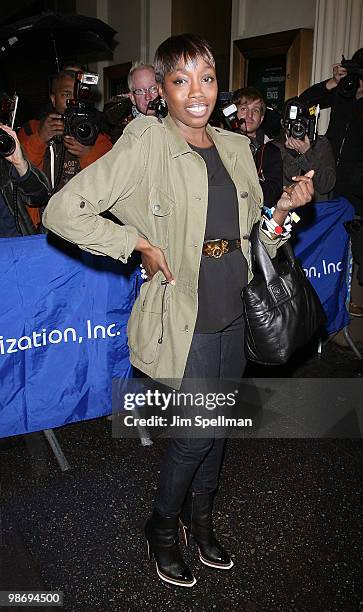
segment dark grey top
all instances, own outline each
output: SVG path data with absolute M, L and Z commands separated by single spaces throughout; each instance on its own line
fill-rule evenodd
M 241 295 L 242 288 L 247 284 L 247 263 L 240 248 L 217 259 L 202 256 L 199 278 L 198 300 L 199 304 L 195 332 L 200 333 L 211 333 L 220 331 L 244 313 Z M 211 240 L 220 238 L 234 240 L 240 237 L 239 226 L 238 203 L 235 185 L 223 164 L 215 146 L 201 149 L 190 145 L 205 161 L 208 175 L 208 206 L 205 235 L 205 240 Z

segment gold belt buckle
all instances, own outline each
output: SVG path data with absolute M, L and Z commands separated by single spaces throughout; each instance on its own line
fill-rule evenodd
M 210 256 L 214 258 L 219 258 L 223 255 L 227 253 L 228 253 L 228 240 L 218 239 L 214 241 L 209 241 L 208 247 L 209 255 Z M 211 243 L 215 243 L 216 244 L 211 244 Z

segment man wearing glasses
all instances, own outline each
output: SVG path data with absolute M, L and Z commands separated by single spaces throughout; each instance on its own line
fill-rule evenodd
M 130 97 L 133 104 L 132 112 L 134 117 L 141 115 L 155 115 L 155 111 L 148 108 L 149 103 L 158 96 L 158 91 L 155 79 L 154 69 L 152 65 L 146 64 L 142 62 L 135 62 L 130 69 L 128 76 L 128 84 L 130 91 Z

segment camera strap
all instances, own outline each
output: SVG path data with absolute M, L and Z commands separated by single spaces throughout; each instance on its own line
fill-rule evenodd
M 52 194 L 56 193 L 61 180 L 64 169 L 65 149 L 63 141 L 61 143 L 57 143 L 51 140 L 49 143 L 49 168 L 46 172 L 47 175 L 49 171 L 50 183 L 51 181 Z
M 339 150 L 336 161 L 336 166 L 338 167 L 340 163 L 342 151 L 346 140 L 348 130 L 350 126 L 350 121 L 348 121 L 345 126 L 345 129 L 343 137 Z
M 261 182 L 265 182 L 265 178 L 263 172 L 263 164 L 264 154 L 266 146 L 266 143 L 263 143 L 258 149 L 259 157 L 259 161 L 256 154 L 255 160 L 257 171 L 258 177 Z
M 250 149 L 254 159 L 257 171 L 258 177 L 261 182 L 264 182 L 265 180 L 262 167 L 263 165 L 264 155 L 266 144 L 264 141 L 264 133 L 258 128 L 257 133 L 255 138 L 250 138 Z
M 54 189 L 55 179 L 55 153 L 54 148 L 55 146 L 53 142 L 50 142 L 49 151 L 50 149 L 50 178 L 52 191 Z

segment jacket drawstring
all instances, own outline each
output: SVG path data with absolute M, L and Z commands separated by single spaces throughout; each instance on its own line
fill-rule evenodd
M 165 280 L 160 283 L 164 286 L 164 288 L 162 298 L 161 318 L 161 334 L 158 340 L 158 344 L 162 344 L 163 340 L 164 330 L 164 322 L 163 318 L 164 312 L 165 298 L 167 286 L 170 282 Z

